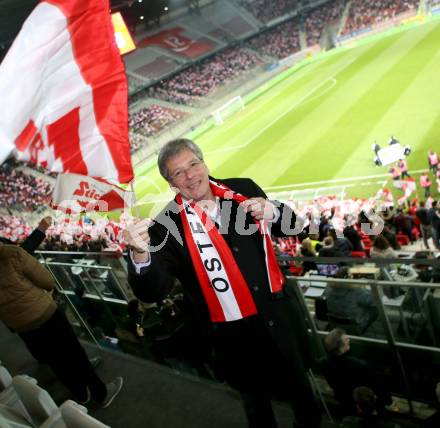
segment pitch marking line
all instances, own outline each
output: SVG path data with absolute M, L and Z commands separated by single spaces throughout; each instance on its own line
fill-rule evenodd
M 380 185 L 382 189 L 388 181 L 387 180 L 383 181 L 375 181 L 359 184 L 348 184 L 340 186 L 331 186 L 325 187 L 309 188 L 298 190 L 285 191 L 277 192 L 268 192 L 269 199 L 282 200 L 310 201 L 323 196 L 334 195 L 338 195 L 341 200 L 345 199 L 347 189 L 355 187 L 371 185 Z
M 308 102 L 316 98 L 321 96 L 333 88 L 336 84 L 336 79 L 333 77 L 329 77 L 319 84 L 314 88 L 297 101 L 292 107 L 287 110 L 282 114 L 273 120 L 259 131 L 258 131 L 256 135 L 246 142 L 242 144 L 215 150 L 209 151 L 208 150 L 207 154 L 211 154 L 222 153 L 232 151 L 243 148 L 249 145 L 262 134 L 271 127 L 282 118 L 305 102 Z M 308 98 L 314 94 L 321 87 L 329 81 L 332 81 L 333 85 L 328 88 L 324 91 L 308 100 Z
M 282 94 L 285 94 L 286 88 L 296 83 L 298 79 L 298 75 L 299 74 L 295 73 L 288 77 L 284 80 L 276 84 L 275 87 L 284 87 L 275 91 L 275 89 L 269 89 L 266 93 L 261 95 L 261 101 L 260 105 L 256 106 L 246 106 L 242 111 L 237 113 L 243 113 L 241 120 L 243 120 L 249 116 L 253 115 L 259 111 L 264 109 L 265 105 L 273 101 L 277 97 Z M 231 123 L 227 126 L 221 125 L 221 132 L 226 132 L 233 128 L 237 126 L 237 123 Z M 333 85 L 329 88 L 317 96 L 312 98 L 311 100 L 307 100 L 306 102 L 310 101 L 321 96 L 331 89 L 337 84 L 336 79 L 327 78 L 329 79 L 333 80 Z M 262 86 L 268 82 L 264 82 L 261 86 Z
M 250 144 L 263 133 L 277 122 L 283 117 L 299 106 L 311 96 L 320 88 L 329 81 L 334 81 L 334 85 L 329 88 L 332 89 L 336 85 L 336 81 L 335 77 L 346 68 L 356 61 L 360 55 L 360 54 L 345 63 L 340 67 L 333 74 L 316 86 L 297 101 L 292 107 L 276 118 L 267 125 L 260 130 L 256 135 L 246 142 L 242 144 L 206 152 L 207 154 L 218 153 L 222 153 L 232 151 L 246 147 Z
M 352 177 L 348 178 L 334 179 L 322 181 L 318 181 L 286 185 L 265 187 L 264 189 L 268 191 L 275 190 L 288 189 L 296 187 L 311 186 L 316 185 L 336 183 L 341 183 L 362 180 L 380 178 L 385 177 L 389 177 L 389 173 L 385 174 L 381 174 L 364 176 Z M 426 169 L 422 169 L 420 170 L 416 170 L 408 171 L 412 174 L 418 174 L 429 171 Z

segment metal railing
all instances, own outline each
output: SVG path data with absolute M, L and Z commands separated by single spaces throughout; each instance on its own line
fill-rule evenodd
M 332 328 L 339 327 L 346 329 L 354 344 L 366 352 L 377 349 L 381 355 L 386 355 L 381 361 L 390 367 L 391 376 L 402 384 L 392 392 L 404 396 L 411 411 L 414 399 L 429 401 L 430 391 L 424 392 L 422 386 L 418 384 L 416 372 L 428 370 L 426 366 L 414 367 L 414 361 L 421 359 L 440 365 L 440 283 L 431 281 L 437 276 L 432 274 L 440 270 L 440 259 L 382 259 L 290 257 L 279 257 L 279 264 L 311 262 L 321 265 L 344 266 L 351 278 L 339 278 L 324 276 L 312 271 L 303 276 L 288 276 L 288 289 L 297 296 L 306 319 L 317 357 L 325 355 L 322 339 Z M 125 262 L 121 254 L 61 252 L 45 252 L 37 252 L 43 262 L 57 280 L 58 288 L 74 318 L 87 334 L 89 339 L 99 344 L 100 340 L 78 309 L 74 291 L 79 287 L 86 291 L 85 298 L 92 302 L 97 302 L 107 308 L 107 313 L 117 325 L 119 317 L 113 313 L 115 305 L 123 312 L 133 295 L 127 281 Z M 333 289 L 342 290 L 348 294 L 358 292 L 367 293 L 377 313 L 375 318 L 365 330 L 352 329 L 354 323 L 344 323 L 351 320 L 343 319 L 343 324 L 339 324 L 337 319 L 317 314 L 316 305 L 317 300 L 325 299 L 330 303 Z M 425 271 L 431 274 L 430 282 L 419 281 Z
M 348 274 L 357 278 L 339 278 L 322 276 L 317 272 L 312 271 L 303 276 L 289 276 L 291 288 L 302 304 L 315 346 L 319 353 L 325 355 L 322 339 L 332 329 L 338 327 L 346 330 L 353 341 L 367 348 L 384 347 L 389 351 L 393 361 L 387 361 L 387 365 L 393 368 L 395 377 L 402 380 L 404 390 L 399 393 L 406 397 L 410 411 L 413 412 L 413 399 L 429 401 L 432 391 L 428 390 L 421 394 L 422 388 L 418 387 L 416 378 L 421 376 L 416 371 L 428 371 L 428 367 L 415 367 L 414 363 L 419 358 L 431 362 L 434 366 L 440 363 L 440 285 L 439 281 L 440 259 L 375 259 L 307 257 L 281 257 L 282 263 L 296 263 L 311 262 L 316 264 L 345 266 Z M 360 292 L 367 293 L 377 312 L 377 318 L 363 331 L 352 329 L 355 320 L 346 319 L 343 309 L 339 319 L 327 307 L 327 314 L 317 313 L 317 301 L 324 302 L 325 309 L 330 299 L 344 299 L 340 295 Z M 331 292 L 337 290 L 334 297 Z M 360 270 L 359 265 L 365 265 Z

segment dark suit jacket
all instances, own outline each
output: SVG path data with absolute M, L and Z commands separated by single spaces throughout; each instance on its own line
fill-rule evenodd
M 243 236 L 235 232 L 235 218 L 240 207 L 234 202 L 225 206 L 227 201 L 223 201 L 221 215 L 222 217 L 220 231 L 228 229 L 223 237 L 230 248 L 251 292 L 259 314 L 284 356 L 290 361 L 302 364 L 301 350 L 307 349 L 307 336 L 304 319 L 298 302 L 285 291 L 275 296 L 270 292 L 265 264 L 262 238 L 259 232 Z M 202 323 L 210 325 L 208 309 L 201 291 L 189 252 L 185 243 L 182 222 L 174 204 L 170 203 L 156 219 L 155 224 L 150 228 L 151 246 L 163 246 L 160 250 L 151 253 L 151 266 L 143 269 L 140 275 L 136 274 L 133 265 L 129 262 L 129 280 L 136 296 L 143 301 L 152 302 L 162 299 L 171 289 L 177 277 L 191 297 Z M 267 197 L 262 190 L 251 179 L 232 179 L 218 180 L 234 190 L 248 197 Z M 282 236 L 281 223 L 288 217 L 292 231 L 295 223 L 295 215 L 288 206 L 280 205 L 281 216 L 277 223 L 273 223 L 271 231 L 273 235 Z M 255 224 L 251 215 L 246 214 L 246 225 Z M 229 205 L 231 214 L 229 223 L 227 206 Z
M 319 251 L 319 257 L 344 257 L 344 254 L 337 248 L 333 245 L 331 246 L 323 246 Z

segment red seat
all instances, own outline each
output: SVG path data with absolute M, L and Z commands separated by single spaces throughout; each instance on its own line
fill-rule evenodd
M 297 276 L 301 276 L 303 271 L 303 268 L 300 266 L 289 266 L 289 270 L 292 275 Z
M 371 248 L 373 245 L 373 241 L 372 243 L 371 239 L 363 239 L 362 242 L 364 246 L 364 248 Z
M 367 256 L 365 251 L 352 251 L 351 253 L 351 257 L 360 258 L 366 258 L 366 256 Z
M 419 239 L 421 235 L 420 231 L 417 227 L 413 227 L 412 231 L 413 237 L 414 235 L 415 240 L 418 240 Z
M 408 245 L 410 242 L 410 240 L 408 236 L 400 233 L 396 235 L 397 243 L 398 241 L 399 245 Z

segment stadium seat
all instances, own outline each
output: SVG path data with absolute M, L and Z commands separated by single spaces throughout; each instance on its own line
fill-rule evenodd
M 70 428 L 66 424 L 61 415 L 61 412 L 59 408 L 55 413 L 50 416 L 39 428 Z
M 96 419 L 87 414 L 87 409 L 84 407 L 71 400 L 68 400 L 62 404 L 59 409 L 46 420 L 39 428 L 110 428 L 109 426 L 104 424 Z
M 372 246 L 372 242 L 371 238 L 367 235 L 366 235 L 361 238 L 364 245 L 367 245 Z
M 13 386 L 31 419 L 31 421 L 35 426 L 39 426 L 59 409 L 47 391 L 30 381 L 27 376 L 19 375 L 13 378 L 12 382 Z
M 32 428 L 32 426 L 20 413 L 15 410 L 8 407 L 0 403 L 0 428 Z
M 69 400 L 65 402 L 60 406 L 62 419 L 68 428 L 110 428 L 109 426 L 104 424 L 96 419 L 87 414 L 87 409 L 84 407 L 79 405 L 73 401 Z
M 373 244 L 370 238 L 369 237 L 365 237 L 361 239 L 364 246 L 364 251 L 367 255 L 368 257 L 370 254 L 370 250 L 373 245 Z
M 0 376 L 2 379 L 0 382 L 7 387 L 0 392 L 0 403 L 8 407 L 17 411 L 22 415 L 30 422 L 31 419 L 23 404 L 18 395 L 12 383 L 12 378 L 10 374 L 4 366 L 0 366 Z M 36 384 L 38 382 L 33 378 L 23 375 L 32 383 Z
M 406 245 L 408 245 L 410 242 L 409 237 L 407 235 L 400 233 L 399 232 L 396 236 L 397 241 L 401 246 Z
M 418 240 L 421 236 L 420 230 L 416 227 L 413 227 L 412 231 L 413 237 L 414 235 L 415 240 Z
M 303 268 L 300 266 L 289 266 L 289 268 L 288 268 L 291 274 L 295 276 L 301 276 L 303 271 Z
M 351 253 L 351 257 L 358 258 L 366 258 L 367 256 L 366 252 L 364 251 L 352 251 Z
M 9 372 L 0 362 L 0 396 L 2 391 L 3 391 L 7 388 L 12 384 L 12 377 Z

